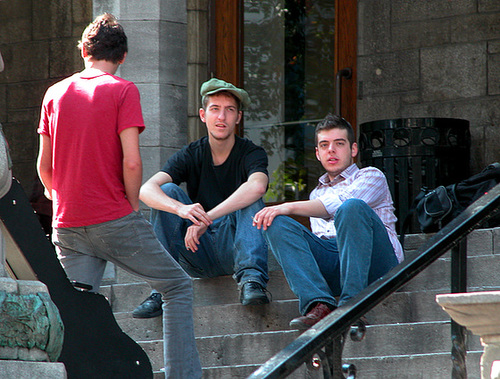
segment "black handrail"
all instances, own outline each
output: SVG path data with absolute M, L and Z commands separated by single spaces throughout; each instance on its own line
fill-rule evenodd
M 262 378 L 283 378 L 290 374 L 302 364 L 311 360 L 314 354 L 335 339 L 341 338 L 342 333 L 355 323 L 362 316 L 407 283 L 441 256 L 456 246 L 475 228 L 489 219 L 496 210 L 500 209 L 500 183 L 471 205 L 455 219 L 438 232 L 419 248 L 413 257 L 406 260 L 351 299 L 343 306 L 331 313 L 312 328 L 306 331 L 295 340 L 260 367 L 249 378 L 253 379 Z

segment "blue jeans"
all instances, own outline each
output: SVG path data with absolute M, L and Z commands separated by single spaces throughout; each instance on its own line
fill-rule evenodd
M 252 226 L 254 215 L 264 206 L 263 201 L 259 200 L 247 207 L 217 219 L 213 223 L 201 237 L 198 251 L 194 252 L 186 250 L 184 239 L 187 228 L 193 223 L 172 213 L 152 209 L 151 222 L 159 240 L 186 272 L 193 277 L 206 278 L 227 275 L 232 275 L 240 287 L 247 282 L 256 282 L 266 287 L 268 280 L 268 270 L 267 266 L 268 248 L 260 230 Z M 192 204 L 191 200 L 181 188 L 171 182 L 160 186 L 166 195 L 185 204 Z
M 322 302 L 335 306 L 340 306 L 376 280 L 385 274 L 398 263 L 386 229 L 378 216 L 363 200 L 351 199 L 344 202 L 335 215 L 336 238 L 328 239 L 319 238 L 301 224 L 286 216 L 278 216 L 263 234 L 280 265 L 291 288 L 299 300 L 299 309 L 302 314 L 306 314 L 315 302 Z M 339 296 L 338 304 L 334 296 Z
M 139 212 L 134 212 L 122 218 L 99 224 L 84 227 L 62 228 L 54 228 L 53 239 L 59 259 L 67 274 L 69 279 L 92 285 L 94 291 L 98 291 L 107 260 L 131 273 L 141 277 L 163 296 L 163 313 L 164 359 L 167 378 L 201 378 L 202 374 L 194 335 L 192 303 L 193 299 L 192 281 L 175 260 L 169 255 L 158 241 L 149 222 Z

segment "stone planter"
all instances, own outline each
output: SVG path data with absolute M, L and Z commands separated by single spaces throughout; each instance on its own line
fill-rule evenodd
M 436 295 L 436 302 L 449 314 L 454 321 L 470 330 L 473 333 L 480 336 L 484 351 L 481 360 L 481 379 L 500 379 L 500 291 L 490 291 L 488 292 L 479 292 L 448 294 Z
M 7 278 L 0 278 L 0 359 L 55 362 L 58 358 L 62 350 L 64 333 L 64 327 L 58 309 L 52 301 L 44 284 L 36 281 L 18 281 Z

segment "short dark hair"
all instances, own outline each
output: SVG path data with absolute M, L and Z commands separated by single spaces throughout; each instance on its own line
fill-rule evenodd
M 213 94 L 204 96 L 202 100 L 202 106 L 205 111 L 210 97 L 215 96 L 221 94 L 231 97 L 236 101 L 238 111 L 242 110 L 242 103 L 240 99 L 232 93 L 230 91 L 222 90 Z
M 318 143 L 318 134 L 322 131 L 334 129 L 339 129 L 347 131 L 347 137 L 351 147 L 356 141 L 353 128 L 349 122 L 340 116 L 329 113 L 325 117 L 324 119 L 317 124 L 315 131 L 315 145 L 319 144 Z
M 81 41 L 79 41 L 78 47 L 86 52 L 90 56 L 98 60 L 105 60 L 114 63 L 118 63 L 123 60 L 124 56 L 128 51 L 127 38 L 123 28 L 114 16 L 108 13 L 102 15 L 97 17 L 83 32 Z

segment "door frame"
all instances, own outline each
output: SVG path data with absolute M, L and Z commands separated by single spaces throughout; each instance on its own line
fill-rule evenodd
M 243 86 L 243 0 L 210 0 L 210 48 L 211 56 L 209 69 L 213 76 L 227 81 L 241 87 Z M 356 132 L 357 131 L 356 114 L 357 92 L 357 71 L 356 67 L 357 57 L 357 1 L 335 0 L 336 20 L 335 26 L 334 49 L 335 60 L 332 65 L 335 73 L 345 68 L 349 68 L 353 71 L 350 79 L 342 78 L 341 93 L 341 115 L 350 122 Z M 238 130 L 238 134 L 243 135 L 243 127 Z M 332 112 L 336 105 L 332 104 Z

